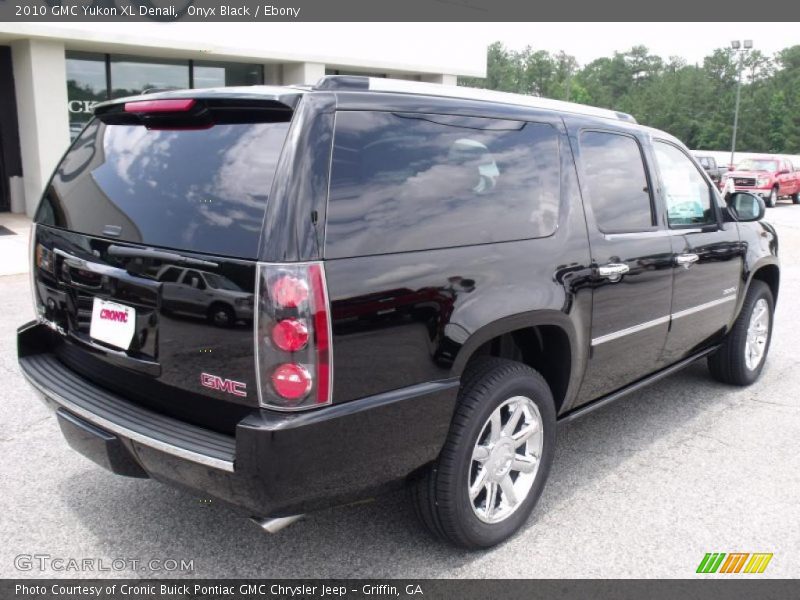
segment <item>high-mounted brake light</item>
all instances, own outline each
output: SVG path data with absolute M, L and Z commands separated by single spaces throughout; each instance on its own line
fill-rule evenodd
M 163 99 L 161 100 L 150 100 L 127 102 L 124 106 L 125 112 L 132 113 L 166 113 L 185 112 L 190 110 L 195 104 L 195 99 Z
M 260 404 L 265 407 L 280 410 L 300 410 L 330 404 L 332 391 L 332 359 L 330 335 L 330 316 L 324 271 L 322 263 L 298 264 L 258 264 L 256 315 L 254 328 L 257 377 Z

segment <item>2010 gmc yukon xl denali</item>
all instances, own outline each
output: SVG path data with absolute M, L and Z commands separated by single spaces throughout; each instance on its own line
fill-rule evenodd
M 309 511 L 368 498 L 408 483 L 422 521 L 433 533 L 464 548 L 486 547 L 506 539 L 525 522 L 541 493 L 554 456 L 557 422 L 577 417 L 705 356 L 715 379 L 742 386 L 757 380 L 768 353 L 779 278 L 775 229 L 763 222 L 764 200 L 744 192 L 722 196 L 679 140 L 614 111 L 502 93 L 360 77 L 332 76 L 311 87 L 261 87 L 167 92 L 103 103 L 59 164 L 37 210 L 32 238 L 32 285 L 37 319 L 18 329 L 19 366 L 56 415 L 70 446 L 120 475 L 155 478 L 234 505 L 273 532 Z

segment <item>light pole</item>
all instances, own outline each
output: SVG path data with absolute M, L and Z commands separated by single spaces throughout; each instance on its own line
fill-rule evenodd
M 738 40 L 731 41 L 731 48 L 739 54 L 738 79 L 736 95 L 732 142 L 730 165 L 733 166 L 735 153 L 739 111 L 741 88 L 744 55 L 754 46 L 752 40 L 744 40 L 743 43 Z

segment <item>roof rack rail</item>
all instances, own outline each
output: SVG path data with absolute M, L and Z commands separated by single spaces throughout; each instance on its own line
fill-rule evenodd
M 635 118 L 627 113 L 575 103 L 533 96 L 491 90 L 413 81 L 363 76 L 343 75 L 329 75 L 322 77 L 312 89 L 316 90 L 339 91 L 367 91 L 416 94 L 492 102 L 573 113 L 636 123 Z

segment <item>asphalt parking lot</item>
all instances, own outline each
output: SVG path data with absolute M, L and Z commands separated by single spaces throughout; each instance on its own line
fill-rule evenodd
M 706 552 L 774 552 L 774 557 L 762 577 L 795 577 L 800 575 L 800 357 L 800 320 L 796 315 L 800 290 L 800 206 L 783 203 L 766 214 L 779 230 L 783 273 L 772 347 L 763 379 L 749 389 L 730 388 L 712 381 L 703 362 L 559 430 L 557 456 L 543 497 L 527 527 L 511 541 L 490 551 L 471 553 L 455 550 L 431 539 L 416 521 L 405 494 L 398 493 L 370 503 L 316 513 L 271 537 L 228 509 L 155 482 L 113 476 L 69 449 L 60 434 L 54 418 L 27 386 L 16 367 L 15 328 L 32 316 L 27 275 L 0 275 L 0 371 L 4 387 L 0 428 L 0 576 L 5 577 L 138 577 L 194 575 L 201 577 L 390 577 L 429 578 L 691 577 Z M 79 572 L 48 569 L 18 570 L 15 556 L 35 554 L 59 558 L 93 559 L 95 568 L 111 566 L 114 559 L 193 560 L 193 573 L 156 571 L 145 568 Z

